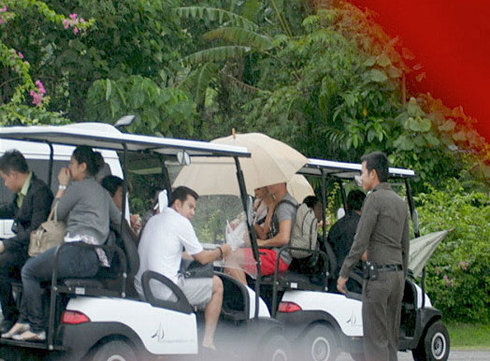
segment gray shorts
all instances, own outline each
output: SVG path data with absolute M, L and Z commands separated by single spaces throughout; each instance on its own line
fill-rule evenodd
M 184 278 L 182 275 L 179 279 L 178 284 L 181 289 L 191 305 L 196 307 L 199 309 L 204 309 L 207 304 L 210 300 L 212 295 L 213 278 Z

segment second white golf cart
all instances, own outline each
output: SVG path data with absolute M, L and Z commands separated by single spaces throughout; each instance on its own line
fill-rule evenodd
M 263 282 L 273 284 L 274 297 L 271 307 L 276 318 L 284 323 L 290 340 L 300 346 L 297 350 L 296 359 L 316 361 L 334 361 L 341 351 L 349 353 L 356 360 L 363 360 L 362 339 L 363 335 L 361 307 L 362 303 L 360 294 L 349 292 L 345 295 L 337 293 L 333 276 L 336 265 L 336 258 L 325 240 L 326 233 L 324 227 L 322 244 L 326 246 L 324 251 L 328 260 L 320 276 L 314 273 L 302 274 L 292 271 L 281 274 L 276 273 L 273 279 Z M 406 280 L 402 308 L 399 350 L 404 351 L 411 350 L 415 361 L 446 361 L 449 354 L 449 334 L 441 321 L 442 315 L 437 309 L 433 308 L 431 302 L 424 289 L 424 264 L 416 263 L 421 257 L 414 257 L 411 246 L 409 279 Z M 355 183 L 355 178 L 359 176 L 361 168 L 360 164 L 314 159 L 309 159 L 308 163 L 299 173 L 307 176 L 320 177 L 322 181 L 322 199 L 324 203 L 323 209 L 326 210 L 326 188 L 328 184 L 336 183 L 340 184 L 340 195 L 345 208 L 346 188 L 358 187 Z M 445 237 L 446 232 L 442 232 L 419 239 L 418 218 L 411 192 L 409 180 L 415 177 L 415 172 L 407 169 L 390 168 L 390 181 L 394 189 L 407 201 L 412 220 L 413 231 L 416 238 L 411 244 L 432 240 L 437 241 Z M 415 277 L 421 276 L 421 287 L 415 283 Z M 426 249 L 433 251 L 435 247 L 418 247 L 418 251 Z M 426 254 L 423 260 L 427 261 L 431 254 Z M 280 300 L 278 308 L 276 313 L 276 304 Z M 362 279 L 357 278 L 358 282 L 362 284 Z

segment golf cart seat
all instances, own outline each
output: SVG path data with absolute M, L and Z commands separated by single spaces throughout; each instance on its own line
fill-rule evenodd
M 63 279 L 57 286 L 58 293 L 100 296 L 125 297 L 137 298 L 137 294 L 134 288 L 134 276 L 137 272 L 139 267 L 139 260 L 136 243 L 137 237 L 126 222 L 123 222 L 122 233 L 117 230 L 111 230 L 110 234 L 104 246 L 94 246 L 83 244 L 77 244 L 78 247 L 99 247 L 104 249 L 110 262 L 110 268 L 101 268 L 98 273 L 94 278 L 69 278 Z M 62 244 L 65 246 L 70 244 Z
M 164 308 L 180 312 L 187 313 L 193 312 L 199 314 L 200 312 L 191 305 L 182 291 L 175 283 L 165 276 L 153 271 L 145 271 L 142 276 L 142 287 L 145 300 L 155 307 Z M 249 297 L 245 286 L 230 276 L 224 273 L 215 271 L 215 275 L 221 278 L 224 287 L 222 309 L 221 314 L 221 318 L 229 321 L 236 322 L 248 319 L 249 311 Z M 160 298 L 154 293 L 150 282 L 154 282 L 162 284 L 171 290 L 176 299 L 174 300 L 165 300 Z

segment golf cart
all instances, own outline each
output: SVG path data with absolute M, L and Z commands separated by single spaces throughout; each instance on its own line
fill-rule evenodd
M 143 274 L 143 285 L 146 301 L 141 301 L 133 289 L 133 278 L 139 267 L 137 241 L 126 222 L 121 222 L 121 228 L 113 231 L 115 236 L 102 247 L 109 254 L 114 253 L 110 270 L 90 279 L 57 279 L 57 255 L 53 267 L 52 281 L 44 286 L 48 302 L 47 338 L 45 342 L 24 342 L 0 338 L 0 358 L 7 360 L 23 360 L 27 357 L 70 360 L 148 360 L 166 356 L 199 356 L 200 322 L 201 315 L 192 308 L 178 287 L 165 277 L 153 272 Z M 104 130 L 92 128 L 82 124 L 62 126 L 0 127 L 0 138 L 13 141 L 46 143 L 49 147 L 48 184 L 51 184 L 56 145 L 72 146 L 85 145 L 102 150 L 117 151 L 122 160 L 122 175 L 126 178 L 129 163 L 150 155 L 158 160 L 163 180 L 163 187 L 170 193 L 169 163 L 184 164 L 201 157 L 228 157 L 236 166 L 236 181 L 241 191 L 240 205 L 246 215 L 249 207 L 239 160 L 250 156 L 245 148 L 213 144 L 205 142 L 182 140 L 122 133 L 110 125 L 106 125 Z M 218 274 L 224 282 L 225 294 L 231 294 L 230 299 L 225 298 L 218 331 L 225 328 L 235 346 L 234 357 L 239 360 L 285 361 L 289 359 L 290 348 L 282 333 L 282 324 L 269 316 L 266 305 L 250 289 L 224 274 Z M 164 284 L 173 291 L 177 298 L 175 302 L 159 299 L 153 295 L 151 284 L 156 282 Z M 127 204 L 123 201 L 122 221 L 127 211 Z M 123 185 L 123 198 L 127 193 L 127 184 Z M 18 294 L 22 292 L 21 285 L 17 289 Z
M 341 351 L 349 353 L 356 360 L 364 360 L 362 340 L 363 335 L 361 305 L 361 294 L 349 292 L 345 295 L 337 292 L 333 275 L 336 267 L 336 258 L 326 241 L 326 230 L 324 225 L 322 233 L 323 252 L 328 261 L 319 272 L 321 277 L 315 274 L 300 274 L 291 270 L 283 274 L 276 273 L 270 282 L 273 286 L 273 294 L 272 315 L 284 323 L 291 342 L 299 344 L 297 357 L 303 360 L 322 361 L 335 360 Z M 424 288 L 424 266 L 438 241 L 445 237 L 445 231 L 419 238 L 417 213 L 415 209 L 409 182 L 416 174 L 410 169 L 390 168 L 390 181 L 395 191 L 401 194 L 404 187 L 404 197 L 407 201 L 411 216 L 415 240 L 411 241 L 411 246 L 417 244 L 410 256 L 409 277 L 406 281 L 402 305 L 399 350 L 404 351 L 411 350 L 416 361 L 427 360 L 447 360 L 449 353 L 449 335 L 441 320 L 442 315 L 437 309 L 433 308 Z M 360 175 L 361 165 L 357 164 L 314 159 L 309 159 L 308 163 L 299 173 L 309 177 L 319 177 L 322 181 L 322 197 L 324 214 L 326 207 L 326 188 L 328 184 L 338 183 L 342 200 L 345 208 L 346 194 L 346 187 L 356 187 L 354 180 Z M 415 277 L 422 275 L 421 287 L 415 283 Z M 362 285 L 362 278 L 350 275 Z M 276 312 L 276 304 L 280 301 Z

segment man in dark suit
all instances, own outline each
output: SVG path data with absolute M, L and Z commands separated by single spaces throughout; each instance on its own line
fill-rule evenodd
M 346 204 L 346 214 L 333 225 L 328 234 L 327 241 L 331 246 L 337 261 L 337 267 L 334 276 L 336 280 L 339 276 L 341 267 L 353 244 L 356 231 L 360 218 L 365 195 L 361 190 L 355 189 L 348 193 Z M 357 293 L 362 293 L 362 284 L 360 284 L 355 280 L 350 278 L 347 282 L 347 289 L 352 292 Z M 352 272 L 357 274 L 361 279 L 363 274 L 360 261 L 352 270 Z
M 18 312 L 12 293 L 11 278 L 20 278 L 20 271 L 26 260 L 30 237 L 30 233 L 38 228 L 48 217 L 53 199 L 53 194 L 47 185 L 30 172 L 24 156 L 17 150 L 6 151 L 0 159 L 0 175 L 6 187 L 15 194 L 13 202 L 0 205 L 0 219 L 14 219 L 12 230 L 15 236 L 0 241 L 0 302 L 4 318 L 0 326 L 1 333 L 7 332 L 17 320 Z

